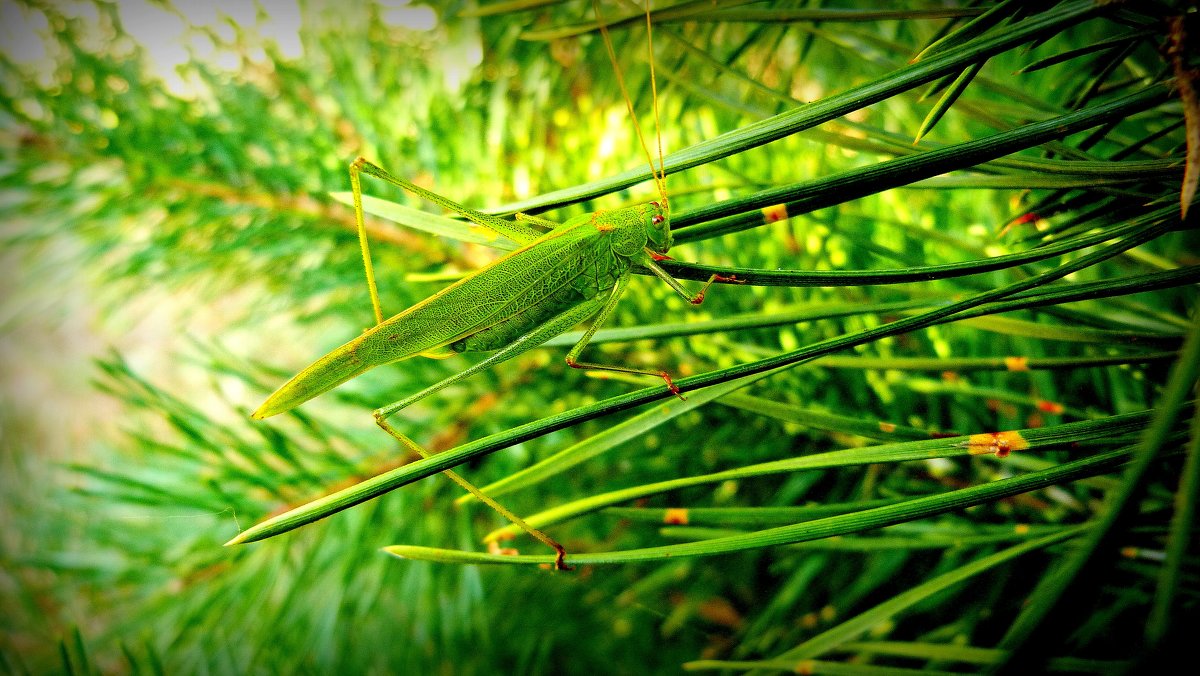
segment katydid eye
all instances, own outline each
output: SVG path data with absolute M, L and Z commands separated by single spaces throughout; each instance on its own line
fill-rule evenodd
M 656 201 L 651 201 L 650 205 L 657 209 L 661 209 L 661 207 L 660 203 Z
M 656 225 L 660 224 L 665 220 L 663 216 L 655 214 L 652 218 L 652 224 Z

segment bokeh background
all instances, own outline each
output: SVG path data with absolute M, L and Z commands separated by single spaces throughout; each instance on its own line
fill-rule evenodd
M 1190 67 L 1181 3 L 1087 15 L 953 72 L 798 134 L 703 163 L 666 181 L 677 216 L 770 188 L 802 184 L 820 207 L 685 243 L 672 252 L 682 261 L 809 273 L 847 271 L 842 279 L 715 287 L 697 309 L 640 275 L 610 324 L 635 333 L 592 348 L 601 361 L 667 368 L 680 377 L 727 368 L 860 332 L 1044 272 L 1079 255 L 992 270 L 988 259 L 1127 226 L 1164 227 L 1150 242 L 1067 277 L 1061 284 L 1099 284 L 1092 296 L 890 335 L 781 373 L 732 398 L 651 419 L 629 442 L 605 441 L 606 429 L 648 408 L 596 419 L 514 445 L 460 469 L 481 486 L 589 440 L 600 450 L 585 462 L 503 499 L 524 515 L 612 490 L 832 451 L 1027 428 L 1060 435 L 1026 455 L 966 457 L 949 442 L 924 461 L 838 459 L 815 471 L 721 480 L 652 497 L 550 529 L 573 552 L 627 551 L 851 513 L 1062 466 L 1081 457 L 1154 448 L 1140 477 L 1116 466 L 1072 475 L 1034 492 L 793 549 L 756 546 L 720 556 L 587 566 L 565 575 L 530 566 L 474 566 L 397 560 L 379 549 L 397 543 L 484 551 L 480 537 L 505 523 L 478 505 L 455 505 L 461 489 L 435 476 L 286 535 L 231 549 L 221 543 L 265 518 L 417 459 L 374 427 L 369 410 L 464 369 L 471 359 L 415 360 L 376 370 L 288 415 L 257 424 L 247 416 L 282 380 L 372 323 L 351 210 L 343 202 L 349 161 L 361 154 L 446 197 L 479 208 L 497 208 L 646 167 L 589 2 L 509 3 L 493 14 L 472 3 L 5 2 L 0 5 L 0 445 L 0 668 L 4 673 L 651 672 L 731 666 L 692 660 L 741 660 L 740 668 L 791 668 L 804 656 L 813 672 L 900 667 L 976 672 L 998 665 L 1034 590 L 1090 588 L 1055 605 L 1069 621 L 1036 625 L 1050 646 L 1028 652 L 1080 673 L 1123 670 L 1196 615 L 1197 586 L 1191 522 L 1196 444 L 1190 433 L 1188 335 L 1195 343 L 1195 233 L 1178 219 L 1196 100 L 1163 85 Z M 891 82 L 918 55 L 954 54 L 1036 15 L 1019 4 L 908 3 L 900 15 L 867 15 L 873 4 L 845 2 L 818 16 L 804 3 L 728 3 L 655 18 L 661 136 L 669 153 L 872 81 Z M 542 349 L 450 388 L 397 417 L 406 432 L 438 452 L 647 386 L 587 377 L 564 367 L 562 347 Z M 1138 111 L 1022 150 L 1009 161 L 938 177 L 888 170 L 863 192 L 824 179 L 858 175 L 887 160 L 957 144 L 1151 90 L 1165 92 Z M 490 247 L 439 238 L 372 215 L 368 220 L 385 313 L 394 313 L 497 256 Z M 617 59 L 645 132 L 655 137 L 645 30 L 636 7 L 606 3 Z M 1124 494 L 1134 516 L 1096 546 L 1097 569 L 1054 582 L 1082 541 L 1078 526 L 1103 524 Z M 646 181 L 545 212 L 555 219 L 655 198 Z M 711 507 L 709 532 L 659 532 L 665 507 Z M 926 271 L 924 279 L 876 286 L 867 271 Z M 369 182 L 368 193 L 438 213 L 394 187 Z M 649 326 L 731 319 L 703 333 L 672 325 L 650 340 Z M 972 275 L 945 277 L 933 268 L 965 260 Z M 1047 3 L 1047 14 L 1081 11 L 1078 3 Z M 1139 423 L 1113 427 L 1119 416 L 1147 411 Z M 535 542 L 518 540 L 521 553 L 544 553 Z

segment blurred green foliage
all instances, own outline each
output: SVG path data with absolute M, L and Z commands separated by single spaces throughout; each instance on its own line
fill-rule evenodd
M 832 340 L 848 350 L 794 367 L 668 420 L 664 403 L 548 431 L 459 468 L 484 486 L 649 411 L 649 430 L 502 500 L 523 515 L 625 488 L 847 449 L 821 468 L 692 485 L 548 528 L 572 553 L 619 552 L 880 510 L 899 525 L 783 547 L 749 546 L 735 554 L 582 567 L 567 575 L 521 566 L 465 566 L 397 560 L 378 551 L 393 543 L 478 550 L 481 535 L 504 524 L 489 510 L 453 506 L 458 487 L 436 476 L 274 539 L 230 549 L 219 545 L 259 520 L 415 460 L 373 426 L 368 411 L 463 369 L 464 357 L 380 368 L 282 418 L 254 424 L 246 416 L 282 380 L 371 322 L 351 212 L 329 195 L 347 189 L 346 164 L 359 154 L 463 204 L 502 211 L 513 202 L 554 219 L 653 197 L 649 182 L 615 190 L 609 177 L 646 166 L 588 2 L 532 3 L 483 17 L 467 2 L 422 9 L 312 4 L 201 24 L 166 4 L 147 6 L 162 35 L 131 30 L 136 11 L 118 4 L 4 6 L 45 38 L 41 59 L 6 49 L 0 61 L 3 238 L 23 279 L 6 301 L 2 327 L 16 348 L 79 332 L 111 346 L 85 367 L 76 362 L 94 343 L 34 356 L 95 386 L 46 395 L 12 380 L 4 393 L 0 670 L 6 672 L 657 672 L 705 658 L 693 668 L 791 668 L 804 657 L 826 672 L 838 662 L 975 672 L 1004 663 L 1052 656 L 1057 668 L 1106 673 L 1154 656 L 1197 611 L 1194 535 L 1196 434 L 1187 430 L 1195 368 L 1195 223 L 1178 218 L 1188 145 L 1184 118 L 1199 109 L 1173 78 L 1193 67 L 1184 24 L 1169 21 L 1185 4 L 1093 8 L 1088 2 L 913 5 L 896 16 L 856 15 L 874 2 L 819 9 L 775 3 L 682 5 L 688 16 L 655 16 L 656 75 L 667 164 L 730 131 L 729 148 L 667 178 L 684 261 L 793 276 L 770 285 L 721 285 L 691 309 L 653 278 L 638 279 L 610 324 L 636 333 L 592 348 L 592 359 L 667 368 L 680 377 L 723 371 Z M 547 347 L 455 386 L 402 413 L 396 424 L 438 451 L 584 407 L 600 409 L 632 386 L 573 372 Z M 428 238 L 377 218 L 370 225 L 385 311 L 396 312 L 440 288 L 406 276 L 464 273 L 490 260 L 488 249 Z M 1015 494 L 913 521 L 904 502 L 1070 466 L 1111 453 L 1117 459 Z M 644 130 L 653 136 L 646 34 L 634 7 L 605 5 L 619 62 Z M 1082 253 L 992 269 L 990 259 L 1103 234 L 1084 253 L 1144 235 L 1146 243 L 1055 280 L 1036 279 Z M 1025 304 L 872 338 L 870 332 L 1032 278 Z M 1040 121 L 1096 111 L 1089 124 L 981 159 L 966 147 Z M 775 114 L 804 116 L 833 100 L 856 112 L 761 145 L 745 131 Z M 1029 428 L 1033 449 L 957 445 L 926 440 Z M 754 192 L 796 186 L 788 219 L 764 222 Z M 693 524 L 727 530 L 658 532 L 653 523 L 692 507 Z M 927 460 L 854 458 L 909 439 Z M 987 52 L 986 41 L 1056 16 L 1068 19 Z M 281 17 L 297 27 L 298 46 L 265 30 Z M 917 82 L 903 79 L 939 59 L 962 59 Z M 163 44 L 189 47 L 179 66 L 164 69 Z M 369 182 L 368 193 L 421 207 L 401 192 Z M 866 283 L 888 270 L 914 275 L 902 284 Z M 1100 111 L 1123 97 L 1143 97 L 1124 114 Z M 46 428 L 69 431 L 66 449 L 46 443 Z M 718 318 L 736 323 L 695 334 L 697 323 Z M 590 192 L 586 198 L 542 199 L 562 189 Z M 32 358 L 14 347 L 3 356 L 14 365 Z M 964 262 L 964 276 L 937 267 Z

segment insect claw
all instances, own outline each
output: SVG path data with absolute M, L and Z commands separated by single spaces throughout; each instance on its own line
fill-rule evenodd
M 714 281 L 724 283 L 741 284 L 745 284 L 747 281 L 739 279 L 734 275 L 714 275 Z
M 656 262 L 667 260 L 673 260 L 671 257 L 661 253 L 651 252 L 650 254 L 652 259 Z
M 575 570 L 573 566 L 567 564 L 565 561 L 566 552 L 564 548 L 559 547 L 555 549 L 557 553 L 554 564 L 554 569 L 557 571 L 570 571 Z
M 678 387 L 674 383 L 669 374 L 665 371 L 661 371 L 659 374 L 664 380 L 669 390 L 682 401 L 686 401 L 686 397 L 682 395 Z

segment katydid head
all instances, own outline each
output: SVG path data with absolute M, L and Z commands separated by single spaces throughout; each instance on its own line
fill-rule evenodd
M 669 206 L 664 196 L 660 201 L 653 201 L 645 205 L 642 212 L 647 236 L 647 247 L 658 254 L 667 254 L 672 244 L 672 239 L 670 229 Z

